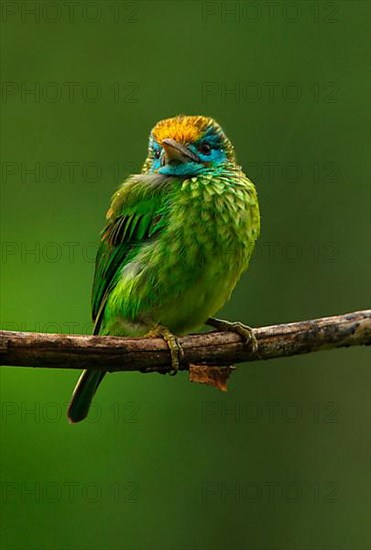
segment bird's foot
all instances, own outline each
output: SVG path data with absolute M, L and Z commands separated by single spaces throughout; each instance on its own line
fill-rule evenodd
M 237 333 L 245 339 L 245 343 L 250 347 L 252 353 L 255 353 L 258 349 L 258 343 L 255 335 L 252 328 L 240 322 L 231 322 L 214 318 L 209 318 L 206 323 L 206 324 L 215 328 L 222 331 L 229 331 Z
M 168 346 L 170 352 L 171 360 L 171 369 L 167 373 L 173 376 L 176 375 L 179 369 L 181 359 L 183 358 L 183 350 L 180 344 L 178 339 L 170 330 L 165 327 L 161 325 L 157 325 L 147 333 L 146 337 L 153 338 L 158 337 L 162 337 L 166 342 Z

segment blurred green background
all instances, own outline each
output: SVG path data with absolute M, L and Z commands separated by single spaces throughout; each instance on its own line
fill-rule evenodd
M 97 241 L 111 193 L 128 173 L 138 170 L 146 155 L 148 132 L 159 119 L 181 113 L 215 116 L 234 143 L 240 163 L 258 187 L 262 214 L 262 234 L 252 264 L 220 315 L 256 326 L 354 311 L 368 307 L 369 214 L 368 3 L 363 1 L 313 2 L 110 2 L 2 2 L 2 263 L 1 306 L 2 329 L 88 334 L 90 330 L 90 292 Z M 185 372 L 175 378 L 137 373 L 109 375 L 102 386 L 88 421 L 73 427 L 66 422 L 65 408 L 78 375 L 75 371 L 2 368 L 1 376 L 2 414 L 2 549 L 115 550 L 251 549 L 256 550 L 369 549 L 369 351 L 357 348 L 239 366 L 225 395 L 207 387 L 189 384 Z

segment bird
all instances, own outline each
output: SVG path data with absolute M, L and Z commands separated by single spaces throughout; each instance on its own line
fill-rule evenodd
M 244 173 L 237 161 L 233 145 L 221 127 L 213 118 L 202 115 L 178 115 L 158 122 L 150 132 L 148 154 L 140 173 L 128 176 L 112 197 L 96 258 L 92 295 L 93 334 L 133 337 L 163 337 L 168 344 L 171 358 L 171 375 L 177 372 L 181 349 L 177 337 L 197 330 L 206 325 L 222 330 L 235 330 L 255 347 L 256 341 L 249 326 L 214 318 L 215 313 L 226 303 L 242 274 L 247 268 L 260 232 L 260 214 L 256 188 Z M 68 418 L 71 423 L 79 422 L 87 416 L 92 400 L 107 371 L 87 368 L 80 376 L 72 396 L 68 411 Z

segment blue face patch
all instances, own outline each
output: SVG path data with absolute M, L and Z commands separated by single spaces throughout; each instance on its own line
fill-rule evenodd
M 191 160 L 187 162 L 173 162 L 169 164 L 164 164 L 164 152 L 162 147 L 151 137 L 150 142 L 150 148 L 152 160 L 149 172 L 182 177 L 183 176 L 195 176 L 200 174 L 209 172 L 214 169 L 223 164 L 227 161 L 227 155 L 222 141 L 222 137 L 211 127 L 200 139 L 193 143 L 187 144 L 187 148 L 199 158 L 199 163 Z
M 192 161 L 186 162 L 166 164 L 159 169 L 158 172 L 165 175 L 182 177 L 183 176 L 195 176 L 204 172 L 205 172 L 205 167 L 202 163 L 198 163 Z
M 151 161 L 150 171 L 151 173 L 158 172 L 162 162 L 163 150 L 162 148 L 151 136 L 149 142 L 149 150 L 152 157 L 152 163 Z

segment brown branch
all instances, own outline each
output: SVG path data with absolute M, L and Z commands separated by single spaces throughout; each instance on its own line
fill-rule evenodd
M 235 363 L 285 357 L 329 349 L 361 345 L 369 345 L 371 341 L 371 309 L 342 315 L 292 323 L 256 328 L 254 332 L 258 343 L 258 350 L 253 354 L 238 334 L 230 332 L 213 332 L 183 337 L 179 339 L 184 352 L 184 359 L 180 368 L 187 371 L 190 363 L 225 366 Z M 142 371 L 148 369 L 152 371 L 166 371 L 170 365 L 170 357 L 167 345 L 162 339 L 134 339 L 105 336 L 71 336 L 60 334 L 52 334 L 0 331 L 0 362 L 2 366 L 27 366 L 31 367 L 80 369 L 84 368 L 101 369 L 112 371 Z

